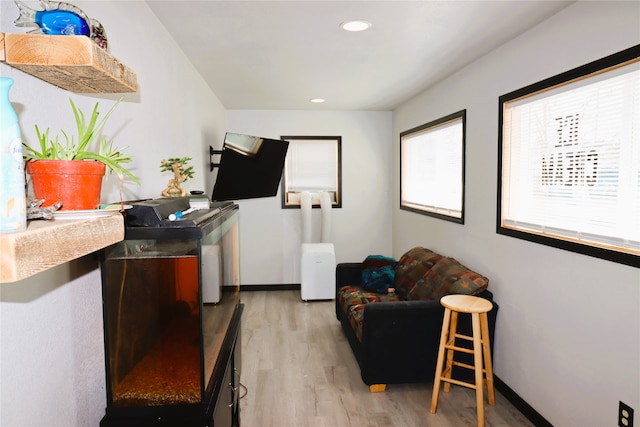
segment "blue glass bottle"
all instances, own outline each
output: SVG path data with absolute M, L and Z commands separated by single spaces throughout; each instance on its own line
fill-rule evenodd
M 6 77 L 0 77 L 0 233 L 26 231 L 26 212 L 25 189 L 24 167 L 22 155 L 22 139 L 17 116 L 9 98 L 9 91 L 13 84 L 13 79 Z

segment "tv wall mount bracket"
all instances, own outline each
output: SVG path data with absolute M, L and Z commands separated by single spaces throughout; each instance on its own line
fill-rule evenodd
M 210 171 L 212 172 L 215 168 L 220 166 L 220 162 L 216 163 L 213 160 L 213 156 L 216 155 L 222 155 L 223 151 L 221 150 L 214 150 L 212 146 L 209 146 L 210 166 Z

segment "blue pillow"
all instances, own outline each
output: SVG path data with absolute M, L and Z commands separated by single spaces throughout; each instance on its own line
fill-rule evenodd
M 373 292 L 386 294 L 389 292 L 389 288 L 393 288 L 395 280 L 395 273 L 394 269 L 396 262 L 393 258 L 377 255 L 370 255 L 364 260 L 361 281 L 361 286 L 365 289 Z

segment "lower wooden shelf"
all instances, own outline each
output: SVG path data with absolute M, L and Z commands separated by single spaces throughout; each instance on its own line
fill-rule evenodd
M 5 283 L 21 280 L 48 269 L 99 250 L 124 239 L 124 222 L 123 217 L 119 212 L 112 215 L 96 218 L 69 220 L 62 220 L 56 219 L 47 221 L 43 220 L 29 221 L 26 231 L 16 233 L 0 234 L 0 282 Z

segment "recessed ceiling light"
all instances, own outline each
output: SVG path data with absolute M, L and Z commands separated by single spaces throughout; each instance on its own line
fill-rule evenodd
M 355 32 L 363 31 L 368 29 L 373 25 L 369 22 L 364 20 L 352 20 L 344 22 L 339 26 L 346 31 Z
M 321 103 L 325 102 L 325 99 L 319 98 L 318 98 L 311 99 L 311 102 L 314 103 Z

